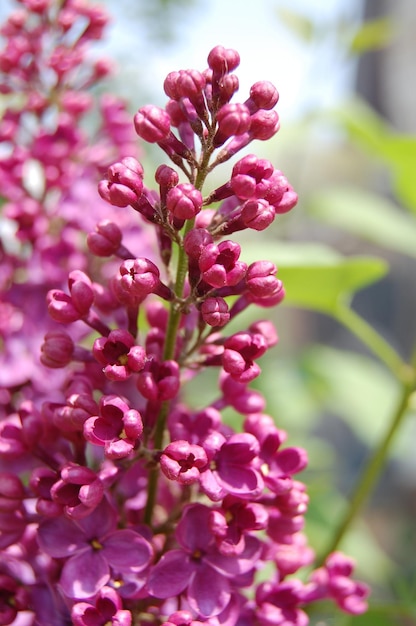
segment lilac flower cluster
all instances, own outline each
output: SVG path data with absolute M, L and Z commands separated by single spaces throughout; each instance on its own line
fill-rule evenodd
M 241 246 L 227 237 L 244 229 L 261 231 L 296 204 L 297 197 L 284 175 L 268 161 L 247 153 L 234 163 L 229 181 L 205 195 L 204 188 L 211 171 L 257 139 L 266 141 L 278 132 L 277 91 L 268 81 L 256 82 L 244 103 L 230 102 L 238 88 L 238 52 L 217 45 L 208 55 L 208 69 L 171 72 L 163 85 L 169 100 L 164 109 L 149 104 L 134 115 L 134 130 L 143 141 L 157 144 L 175 166 L 160 164 L 155 174 L 158 192 L 146 187 L 142 165 L 131 155 L 121 154 L 99 184 L 99 194 L 113 210 L 86 237 L 90 254 L 78 254 L 80 265 L 64 264 L 68 275 L 66 287 L 60 279 L 48 291 L 45 304 L 51 319 L 41 350 L 42 371 L 51 371 L 46 385 L 33 381 L 5 386 L 0 431 L 0 624 L 18 626 L 46 625 L 191 626 L 300 626 L 308 624 L 307 606 L 314 601 L 332 599 L 342 610 L 356 615 L 366 610 L 367 586 L 352 579 L 353 562 L 338 552 L 308 574 L 299 571 L 314 564 L 314 555 L 302 530 L 309 497 L 297 476 L 308 464 L 305 450 L 285 445 L 286 435 L 266 412 L 264 397 L 248 386 L 261 372 L 258 360 L 279 340 L 271 322 L 262 319 L 235 333 L 228 324 L 251 304 L 266 308 L 280 303 L 285 293 L 274 264 L 261 260 L 247 265 L 241 257 Z M 35 153 L 45 175 L 44 188 L 30 228 L 33 256 L 51 248 L 38 240 L 49 236 L 54 219 L 68 219 L 65 212 L 41 218 L 53 195 L 69 199 L 80 174 L 79 149 L 62 137 L 59 122 L 52 132 L 36 131 L 17 165 L 11 165 L 18 147 L 0 162 L 11 190 L 8 203 L 22 211 L 28 196 L 21 169 Z M 49 55 L 47 64 L 56 73 L 57 121 L 68 112 L 61 109 L 69 88 L 62 77 L 79 63 L 83 40 L 99 36 L 105 19 L 100 9 L 88 7 L 82 0 L 68 0 L 54 16 L 60 43 Z M 41 73 L 27 51 L 19 55 L 19 31 L 32 27 L 18 18 L 19 12 L 5 26 L 9 44 L 0 61 L 10 64 L 10 81 L 31 83 L 24 71 Z M 208 406 L 192 407 L 185 403 L 181 389 L 201 371 L 219 367 L 217 394 Z M 29 42 L 39 46 L 56 6 L 47 0 L 23 0 L 35 26 Z M 49 180 L 48 150 L 63 144 L 62 165 Z M 235 432 L 224 419 L 225 408 L 241 414 L 242 432 Z M 84 28 L 71 34 L 74 55 L 61 51 L 72 26 L 81 15 Z M 80 231 L 85 224 L 68 221 L 59 232 Z M 93 159 L 82 158 L 85 176 L 91 180 Z M 79 121 L 71 109 L 69 128 L 77 134 Z M 149 250 L 147 230 L 151 229 L 158 254 Z M 54 263 L 67 253 L 57 245 Z M 131 227 L 125 212 L 140 223 Z M 6 82 L 2 89 L 8 94 L 15 88 Z M 33 59 L 46 58 L 35 49 Z M 45 146 L 36 153 L 36 140 Z M 42 121 L 42 107 L 34 120 Z

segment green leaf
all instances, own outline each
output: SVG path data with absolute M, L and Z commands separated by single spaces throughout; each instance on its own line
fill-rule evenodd
M 332 225 L 364 238 L 388 249 L 416 258 L 416 221 L 410 216 L 404 213 L 392 202 L 376 194 L 352 187 L 334 187 L 313 194 L 308 203 L 311 214 Z
M 296 244 L 282 243 L 274 244 L 265 242 L 261 247 L 261 257 L 257 246 L 244 245 L 244 261 L 251 262 L 258 260 L 268 259 L 277 265 L 279 278 L 284 282 L 286 293 L 285 304 L 314 310 L 336 316 L 341 303 L 348 303 L 353 293 L 382 278 L 388 272 L 388 264 L 380 258 L 362 256 L 352 257 L 344 257 L 331 248 L 316 244 Z
M 390 417 L 394 410 L 399 392 L 399 387 L 397 382 L 382 365 L 370 358 L 353 352 L 337 350 L 329 347 L 316 345 L 307 351 L 302 362 L 311 392 L 315 392 L 327 411 L 348 423 L 358 438 L 371 448 L 379 440 L 384 433 Z
M 314 32 L 314 23 L 304 15 L 285 7 L 277 9 L 278 15 L 278 19 L 294 34 L 302 40 L 309 43 L 313 38 Z
M 356 141 L 378 158 L 383 160 L 391 169 L 393 177 L 393 189 L 405 206 L 416 212 L 416 187 L 414 183 L 414 173 L 416 169 L 416 136 L 393 132 L 384 119 L 365 103 L 357 98 L 344 104 L 342 108 L 331 113 L 336 117 L 348 131 L 352 139 Z
M 391 41 L 395 31 L 393 23 L 391 19 L 387 17 L 384 17 L 366 21 L 355 33 L 351 41 L 350 48 L 350 52 L 357 54 L 361 54 L 368 51 L 380 49 L 388 45 Z

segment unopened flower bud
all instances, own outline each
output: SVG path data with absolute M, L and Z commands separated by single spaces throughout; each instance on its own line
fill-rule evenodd
M 201 209 L 203 200 L 201 192 L 194 187 L 191 183 L 184 183 L 176 186 L 168 191 L 166 199 L 167 207 L 170 213 L 176 218 L 180 220 L 193 219 Z
M 136 132 L 141 138 L 150 143 L 156 143 L 168 138 L 170 132 L 171 122 L 169 114 L 163 109 L 154 105 L 146 105 L 139 110 L 134 117 L 134 124 Z
M 221 107 L 217 114 L 218 130 L 214 138 L 214 146 L 218 147 L 224 143 L 229 138 L 234 135 L 241 135 L 250 129 L 251 119 L 249 111 L 244 104 L 234 103 L 230 103 Z
M 279 94 L 275 86 L 270 81 L 259 81 L 252 85 L 250 92 L 250 99 L 245 103 L 252 113 L 259 109 L 271 110 L 277 103 L 279 98 Z
M 261 231 L 267 228 L 275 219 L 275 212 L 274 207 L 269 204 L 266 200 L 258 199 L 260 200 L 248 200 L 243 206 L 241 214 L 241 218 L 245 226 L 254 230 Z
M 87 244 L 90 251 L 95 255 L 101 257 L 106 257 L 115 254 L 119 248 L 122 240 L 122 233 L 119 227 L 113 222 L 109 220 L 103 220 L 96 225 L 96 231 L 92 232 L 87 235 Z
M 211 50 L 208 56 L 208 66 L 212 69 L 214 74 L 222 76 L 222 75 L 227 74 L 236 69 L 240 62 L 240 57 L 238 51 L 231 49 L 227 49 L 220 45 L 218 45 Z
M 208 459 L 205 450 L 200 446 L 184 440 L 177 440 L 169 444 L 164 450 L 160 459 L 160 466 L 163 472 L 169 479 L 177 481 L 181 484 L 185 485 L 189 485 L 198 481 L 200 476 L 200 470 L 207 465 Z
M 41 353 L 40 360 L 45 367 L 56 368 L 64 367 L 71 362 L 74 351 L 74 344 L 70 336 L 63 330 L 58 329 L 46 333 L 43 344 L 41 347 Z
M 271 111 L 261 109 L 251 116 L 250 132 L 249 132 L 252 139 L 267 140 L 274 136 L 278 132 L 280 125 L 279 117 L 276 111 L 272 110 Z
M 230 315 L 227 303 L 222 297 L 209 297 L 201 304 L 201 314 L 204 322 L 213 327 L 221 327 L 227 324 L 230 318 Z

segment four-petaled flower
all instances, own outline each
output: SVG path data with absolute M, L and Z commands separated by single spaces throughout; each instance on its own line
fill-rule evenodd
M 261 544 L 255 537 L 250 537 L 243 551 L 237 556 L 224 556 L 218 550 L 209 525 L 211 510 L 202 504 L 191 504 L 185 508 L 175 533 L 179 548 L 166 552 L 150 572 L 148 587 L 151 594 L 158 598 L 169 598 L 184 593 L 191 608 L 199 615 L 206 618 L 219 614 L 226 608 L 231 598 L 234 580 L 252 571 L 261 551 Z
M 69 598 L 81 599 L 92 598 L 111 578 L 112 570 L 123 572 L 141 572 L 149 565 L 153 554 L 152 546 L 143 536 L 131 529 L 116 530 L 117 514 L 115 509 L 104 499 L 99 506 L 87 517 L 76 522 L 60 517 L 44 521 L 40 524 L 38 533 L 39 545 L 44 552 L 52 557 L 65 560 L 60 577 L 60 584 L 63 591 Z

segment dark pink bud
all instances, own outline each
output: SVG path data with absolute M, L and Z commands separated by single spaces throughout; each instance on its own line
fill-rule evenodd
M 214 74 L 219 75 L 227 74 L 236 69 L 240 62 L 240 57 L 238 52 L 232 49 L 227 49 L 220 45 L 218 45 L 211 50 L 208 56 L 208 66 L 212 69 Z
M 250 103 L 248 104 L 249 108 L 254 104 L 256 109 L 262 109 L 271 110 L 277 103 L 279 98 L 279 94 L 275 86 L 270 81 L 259 81 L 252 85 L 250 92 Z
M 230 315 L 227 303 L 222 297 L 209 297 L 201 304 L 201 314 L 204 322 L 213 327 L 221 327 L 228 323 Z
M 133 157 L 126 157 L 120 162 L 114 164 L 108 168 L 108 179 L 110 182 L 117 183 L 124 185 L 134 191 L 137 197 L 141 195 L 143 187 L 143 168 L 139 162 Z
M 226 104 L 219 109 L 217 116 L 218 130 L 214 138 L 214 146 L 218 147 L 224 143 L 229 138 L 234 135 L 241 135 L 250 129 L 251 121 L 250 112 L 244 104 L 234 103 Z
M 14 473 L 3 471 L 0 474 L 0 512 L 9 512 L 14 511 L 20 507 L 21 502 L 25 496 L 25 491 L 21 481 Z
M 244 277 L 247 267 L 245 263 L 238 261 L 241 249 L 238 243 L 230 241 L 224 241 L 217 244 L 208 244 L 202 251 L 199 260 L 199 265 L 204 281 L 213 287 L 220 288 L 226 286 L 235 286 Z
M 227 74 L 222 77 L 218 86 L 218 103 L 220 106 L 229 102 L 234 94 L 238 91 L 239 87 L 239 82 L 238 77 L 234 74 Z
M 168 166 L 163 164 L 158 167 L 155 174 L 155 180 L 161 187 L 166 188 L 171 188 L 177 185 L 179 181 L 179 176 L 177 172 L 172 168 Z
M 253 333 L 257 333 L 262 335 L 266 340 L 268 348 L 272 347 L 278 343 L 278 336 L 275 328 L 272 322 L 268 320 L 260 320 L 250 325 L 249 330 Z
M 74 351 L 74 344 L 70 336 L 63 330 L 58 329 L 56 330 L 50 331 L 45 335 L 43 344 L 41 347 L 41 353 L 40 360 L 45 367 L 56 368 L 64 367 L 70 363 L 72 359 Z
M 205 77 L 198 70 L 180 70 L 177 83 L 178 94 L 179 93 L 181 97 L 188 98 L 192 103 L 200 101 L 202 98 L 202 92 L 205 86 Z
M 261 182 L 264 179 L 269 179 L 275 171 L 271 162 L 265 159 L 259 159 L 255 154 L 248 154 L 239 160 L 234 166 L 232 170 L 232 179 L 238 175 L 244 174 L 250 176 L 255 180 L 256 184 Z
M 93 347 L 93 354 L 97 361 L 104 366 L 103 370 L 105 375 L 111 380 L 125 380 L 134 373 L 141 371 L 144 367 L 147 359 L 145 351 L 143 347 L 136 345 L 132 336 L 129 332 L 122 329 L 115 329 L 106 337 L 102 337 L 95 340 Z
M 281 291 L 282 287 L 282 282 L 276 278 L 277 269 L 275 265 L 269 261 L 257 261 L 248 266 L 246 277 L 246 285 L 251 295 L 255 298 L 271 297 L 275 295 L 277 291 Z
M 134 117 L 134 124 L 136 132 L 141 138 L 150 143 L 155 143 L 160 142 L 168 138 L 170 133 L 171 122 L 169 114 L 163 109 L 154 105 L 146 105 L 139 110 Z
M 69 273 L 68 281 L 72 302 L 82 316 L 88 313 L 94 301 L 94 293 L 91 281 L 85 273 L 79 270 L 75 270 Z
M 141 296 L 151 294 L 159 282 L 160 272 L 156 265 L 148 259 L 144 258 L 125 260 L 120 267 L 121 283 L 122 287 L 127 291 L 131 291 L 137 295 Z
M 280 127 L 279 117 L 276 111 L 272 110 L 269 111 L 261 109 L 251 116 L 250 135 L 252 139 L 267 140 L 274 136 L 278 131 Z
M 160 274 L 156 265 L 148 259 L 144 258 L 130 259 L 123 262 L 120 268 L 120 272 L 119 285 L 122 290 L 141 300 L 151 293 L 155 293 L 164 299 L 170 300 L 172 297 L 172 293 L 170 289 L 160 281 Z
M 87 243 L 90 251 L 95 255 L 101 257 L 106 257 L 115 254 L 120 246 L 122 239 L 122 233 L 119 227 L 115 223 L 108 220 L 104 220 L 96 225 L 96 231 L 88 234 L 87 239 Z
M 208 459 L 205 450 L 200 446 L 184 440 L 178 440 L 169 444 L 162 453 L 160 460 L 160 465 L 163 472 L 170 480 L 175 480 L 184 485 L 189 485 L 198 481 L 200 476 L 200 470 L 204 468 L 208 463 Z
M 266 200 L 258 199 L 260 200 L 250 200 L 245 203 L 242 209 L 241 218 L 245 226 L 246 226 L 257 231 L 261 231 L 267 228 L 275 219 L 275 212 L 274 207 L 269 204 Z
M 242 174 L 237 174 L 232 177 L 230 182 L 230 186 L 235 195 L 240 199 L 243 200 L 251 198 L 255 195 L 256 187 L 256 183 L 255 179 L 251 176 Z
M 193 219 L 202 207 L 203 200 L 201 192 L 195 188 L 191 183 L 184 183 L 176 186 L 168 191 L 166 199 L 167 207 L 170 213 L 176 218 L 182 220 Z
M 275 212 L 279 214 L 285 213 L 291 210 L 297 203 L 298 197 L 296 193 L 290 185 L 289 185 L 282 198 L 279 203 L 275 207 Z
M 104 180 L 99 182 L 98 187 L 99 195 L 106 201 L 115 206 L 122 208 L 134 203 L 137 199 L 136 193 L 124 185 L 116 183 L 112 183 L 109 181 Z
M 206 229 L 202 228 L 192 228 L 186 235 L 184 239 L 184 249 L 190 260 L 197 261 L 201 255 L 202 252 L 207 245 L 213 243 L 213 237 Z
M 267 343 L 263 335 L 257 333 L 243 332 L 239 332 L 227 339 L 224 344 L 224 352 L 222 357 L 223 367 L 233 378 L 239 382 L 249 382 L 258 376 L 261 370 L 254 360 L 262 356 L 268 348 Z
M 163 401 L 173 399 L 177 394 L 180 388 L 179 375 L 179 367 L 177 361 L 169 360 L 161 363 L 154 361 L 149 363 L 147 371 L 139 373 L 137 381 L 137 387 L 141 394 L 147 399 L 153 401 Z
M 79 311 L 74 305 L 70 296 L 66 294 L 62 291 L 57 289 L 53 289 L 48 292 L 47 297 L 48 312 L 52 319 L 61 323 L 71 323 L 80 319 L 81 316 Z
M 181 96 L 178 90 L 178 81 L 180 73 L 177 71 L 171 71 L 166 77 L 163 86 L 166 95 L 174 101 L 178 100 Z

